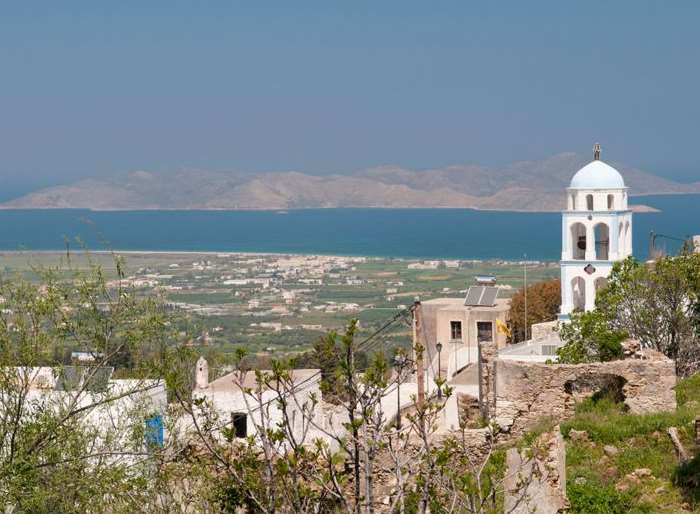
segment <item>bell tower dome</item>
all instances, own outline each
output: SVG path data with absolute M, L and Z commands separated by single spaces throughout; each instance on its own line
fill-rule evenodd
M 561 298 L 560 320 L 566 320 L 574 310 L 588 311 L 594 309 L 596 290 L 605 285 L 614 262 L 625 259 L 632 254 L 632 213 L 628 206 L 627 188 L 621 175 L 616 169 L 600 160 L 601 146 L 597 143 L 594 147 L 594 159 L 574 175 L 567 190 L 567 206 L 562 215 Z

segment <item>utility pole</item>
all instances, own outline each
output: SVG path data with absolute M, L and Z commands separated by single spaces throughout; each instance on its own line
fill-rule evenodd
M 417 395 L 417 406 L 420 410 L 423 406 L 425 401 L 425 387 L 424 364 L 424 349 L 423 344 L 419 341 L 418 332 L 422 322 L 420 309 L 421 307 L 420 300 L 416 299 L 414 303 L 412 311 L 413 317 L 412 329 L 413 333 L 413 338 L 414 358 L 416 365 Z

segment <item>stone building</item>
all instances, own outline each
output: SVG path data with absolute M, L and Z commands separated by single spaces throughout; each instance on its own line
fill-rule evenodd
M 441 376 L 449 379 L 470 364 L 475 364 L 478 359 L 478 343 L 483 342 L 494 342 L 498 348 L 505 347 L 507 336 L 497 327 L 507 325 L 510 306 L 510 299 L 498 298 L 498 288 L 489 286 L 473 286 L 468 289 L 466 298 L 438 298 L 421 302 L 422 322 L 420 335 L 426 346 L 427 364 L 436 370 L 440 359 Z M 441 354 L 438 360 L 438 342 L 441 346 Z
M 623 178 L 617 170 L 600 160 L 600 145 L 595 145 L 594 160 L 579 170 L 573 177 L 567 192 L 567 207 L 562 214 L 561 299 L 560 320 L 567 320 L 573 310 L 592 310 L 595 305 L 596 290 L 605 285 L 614 262 L 625 259 L 632 254 L 632 213 L 628 206 L 628 193 Z

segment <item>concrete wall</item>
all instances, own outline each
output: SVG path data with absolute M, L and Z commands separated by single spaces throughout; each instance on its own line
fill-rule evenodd
M 560 364 L 546 364 L 498 360 L 481 366 L 488 375 L 485 380 L 491 379 L 495 385 L 495 420 L 502 429 L 518 435 L 534 427 L 541 418 L 550 418 L 560 421 L 573 415 L 577 401 L 596 392 L 596 381 L 612 377 L 621 377 L 624 402 L 632 413 L 647 413 L 676 410 L 675 391 L 676 379 L 674 363 L 666 358 L 659 360 L 622 360 L 609 362 L 574 365 Z M 484 387 L 491 387 L 487 382 Z

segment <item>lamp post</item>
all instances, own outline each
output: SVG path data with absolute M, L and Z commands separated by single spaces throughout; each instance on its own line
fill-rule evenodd
M 438 393 L 437 395 L 440 400 L 442 398 L 441 379 L 441 357 L 442 343 L 438 342 L 437 341 L 436 347 L 438 354 Z
M 406 357 L 401 353 L 399 353 L 394 356 L 394 364 L 396 368 L 397 372 L 397 405 L 396 422 L 396 426 L 397 430 L 401 430 L 401 414 L 400 397 L 400 393 L 401 373 L 404 366 L 406 362 Z

